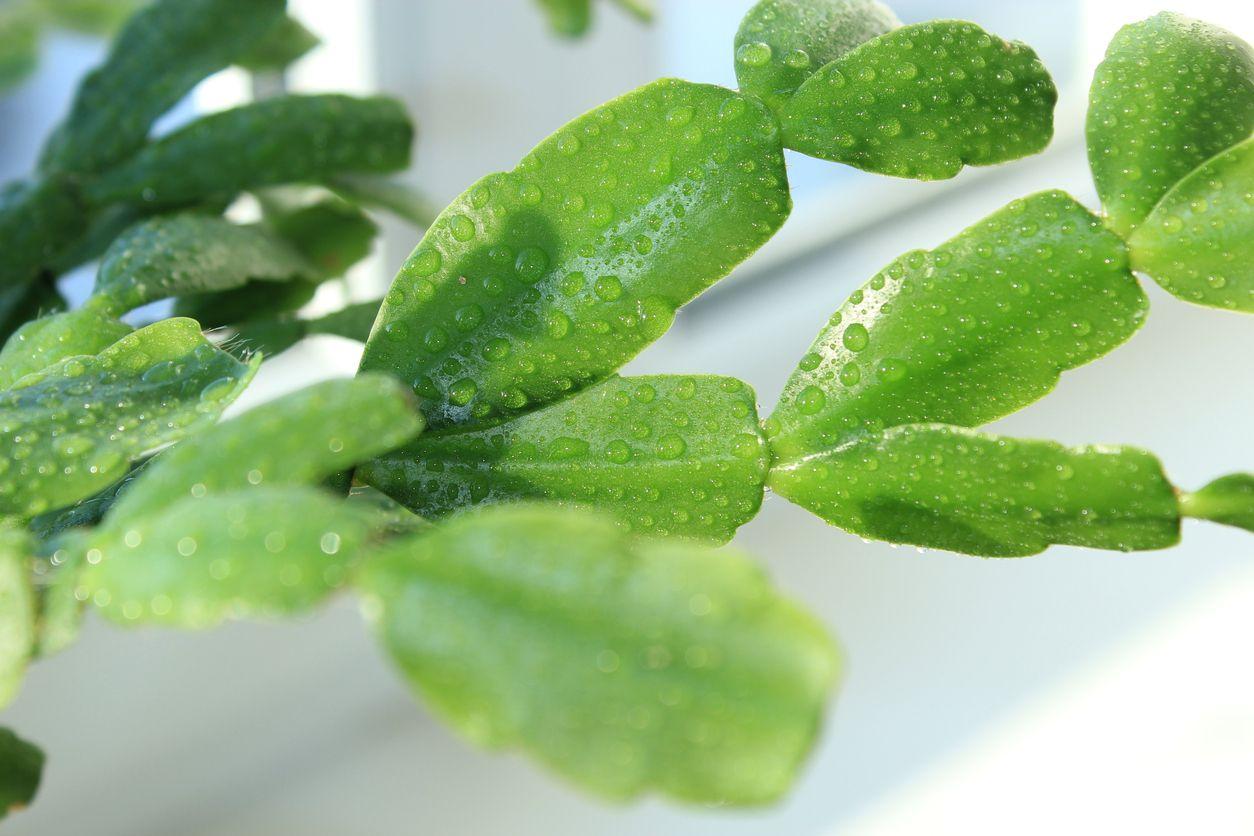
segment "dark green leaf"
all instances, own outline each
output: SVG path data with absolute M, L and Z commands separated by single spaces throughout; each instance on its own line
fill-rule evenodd
M 235 60 L 236 64 L 253 72 L 280 71 L 300 58 L 320 44 L 320 39 L 298 21 L 289 16 L 283 16 L 263 38 Z
M 301 319 L 294 316 L 283 316 L 267 319 L 247 320 L 234 325 L 235 336 L 227 349 L 239 355 L 259 350 L 270 356 L 280 353 L 307 337 L 317 335 L 332 335 L 363 342 L 367 340 L 377 316 L 381 300 L 372 300 L 346 306 L 342 309 L 317 318 Z
M 1134 269 L 1152 276 L 1162 287 L 1181 299 L 1205 305 L 1254 313 L 1254 139 L 1249 139 L 1212 158 L 1179 182 L 1166 194 L 1128 240 Z
M 63 311 L 67 304 L 57 289 L 55 282 L 47 276 L 42 276 L 28 284 L 0 287 L 0 344 L 6 342 L 18 328 L 30 321 L 46 315 Z
M 1098 192 L 1113 230 L 1127 237 L 1175 183 L 1212 156 L 1249 136 L 1254 129 L 1254 52 L 1244 41 L 1223 29 L 1176 14 L 1166 12 L 1122 28 L 1111 43 L 1093 78 L 1087 122 L 1088 154 Z
M 761 0 L 744 16 L 735 38 L 737 80 L 742 91 L 759 97 L 780 114 L 792 95 L 803 82 L 826 64 L 843 56 L 855 47 L 900 25 L 896 15 L 879 0 Z
M 359 478 L 385 491 L 425 517 L 440 517 L 472 504 L 491 504 L 529 498 L 591 504 L 617 513 L 634 531 L 658 535 L 675 534 L 725 542 L 759 510 L 768 463 L 766 448 L 759 431 L 753 391 L 735 378 L 671 376 L 620 378 L 615 376 L 570 398 L 495 426 L 479 430 L 431 434 L 359 468 Z
M 902 424 L 938 422 L 975 427 L 1019 409 L 1051 391 L 1061 372 L 1091 361 L 1125 341 L 1142 323 L 1148 303 L 1128 268 L 1125 247 L 1100 221 L 1066 194 L 1050 190 L 1013 202 L 932 251 L 915 251 L 902 256 L 855 293 L 827 323 L 790 378 L 766 430 L 777 459 L 790 460 L 832 448 L 861 433 Z
M 0 523 L 0 709 L 8 704 L 16 694 L 24 677 L 27 664 L 31 656 L 35 640 L 35 602 L 28 565 L 30 556 L 30 541 L 24 532 L 8 523 Z M 4 799 L 0 795 L 0 811 Z
M 1179 541 L 1179 514 L 1175 493 L 1155 456 L 1135 448 L 1099 446 L 1069 448 L 1047 441 L 1015 440 L 944 425 L 906 425 L 854 440 L 840 447 L 787 463 L 771 471 L 771 489 L 833 524 L 863 537 L 992 557 L 1024 556 L 1038 553 L 1054 543 L 1127 551 L 1166 548 Z
M 1254 531 L 1254 475 L 1242 473 L 1229 475 L 1213 481 L 1197 492 L 1184 494 L 1181 498 L 1181 510 L 1184 515 Z
M 7 389 L 26 375 L 43 370 L 60 361 L 73 356 L 95 354 L 107 348 L 132 331 L 130 326 L 88 307 L 54 314 L 31 321 L 19 328 L 6 342 L 0 352 L 0 389 Z
M 49 368 L 23 377 L 17 386 L 0 393 L 0 514 L 32 516 L 87 498 L 118 480 L 142 454 L 212 424 L 252 377 L 260 359 L 246 365 L 206 343 L 195 321 L 171 318 L 128 334 L 95 356 L 70 357 Z
M 329 476 L 407 442 L 423 428 L 411 394 L 393 379 L 380 375 L 364 375 L 357 378 L 323 382 L 285 396 L 201 432 L 158 456 L 128 488 L 105 519 L 108 527 L 126 526 L 131 519 L 147 516 L 180 499 L 202 497 L 222 492 L 244 490 L 252 486 L 290 486 L 315 484 Z
M 394 281 L 366 350 L 362 368 L 390 371 L 416 388 L 431 426 L 479 423 L 544 404 L 607 376 L 670 328 L 675 309 L 719 279 L 771 236 L 788 214 L 790 202 L 776 122 L 762 103 L 721 88 L 661 79 L 579 117 L 538 146 L 513 171 L 488 176 L 470 188 L 440 215 Z
M 284 0 L 156 0 L 135 15 L 119 33 L 103 65 L 88 75 L 79 88 L 69 114 L 45 146 L 40 165 L 46 171 L 98 172 L 134 154 L 145 142 L 152 124 L 201 80 L 228 65 L 267 33 L 283 13 Z M 215 158 L 225 163 L 231 156 Z
M 150 219 L 128 229 L 105 251 L 93 293 L 116 315 L 151 302 L 177 295 L 238 288 L 250 280 L 281 282 L 296 279 L 314 279 L 321 272 L 282 237 L 262 227 L 236 225 L 220 217 L 184 213 Z
M 86 564 L 79 579 L 79 592 L 112 620 L 122 623 L 152 623 L 193 629 L 212 626 L 227 618 L 272 617 L 308 610 L 343 583 L 370 538 L 373 516 L 315 488 L 287 485 L 261 485 L 231 492 L 185 496 L 149 514 L 127 515 L 118 524 L 101 527 L 84 539 Z
M 31 802 L 39 787 L 45 756 L 40 749 L 15 735 L 10 729 L 0 727 L 0 818 L 24 808 Z
M 91 184 L 86 192 L 98 205 L 121 201 L 139 201 L 151 206 L 167 206 L 191 203 L 216 195 L 292 182 L 322 182 L 338 174 L 357 172 L 383 173 L 407 167 L 414 129 L 402 107 L 394 100 L 379 97 L 361 98 L 329 94 L 305 96 L 282 96 L 208 115 L 154 142 Z
M 85 214 L 74 187 L 59 178 L 31 183 L 14 183 L 0 191 L 0 239 L 4 244 L 0 257 L 0 288 L 24 285 L 38 279 L 62 251 L 72 246 L 86 230 Z
M 430 227 L 439 212 L 427 196 L 408 184 L 395 180 L 377 177 L 346 175 L 330 179 L 329 187 L 344 199 L 365 207 L 383 209 L 423 229 Z
M 775 591 L 754 563 L 735 553 L 678 542 L 631 539 L 609 518 L 546 506 L 515 506 L 462 516 L 426 534 L 396 542 L 362 568 L 361 584 L 367 595 L 366 609 L 386 646 L 420 694 L 462 733 L 485 746 L 519 746 L 571 780 L 608 797 L 627 798 L 648 790 L 691 801 L 749 804 L 773 800 L 786 791 L 814 738 L 822 708 L 839 668 L 833 648 L 818 622 Z
M 966 165 L 990 165 L 1037 153 L 1047 145 L 1053 133 L 1053 109 L 1058 95 L 1051 78 L 1035 53 L 1023 43 L 1002 41 L 969 22 L 938 21 L 901 27 L 864 43 L 811 75 L 788 101 L 783 118 L 784 145 L 810 155 L 879 173 L 925 180 L 952 178 Z
M 379 227 L 356 206 L 340 198 L 329 196 L 308 203 L 292 206 L 267 206 L 265 214 L 266 224 L 286 240 L 310 261 L 320 268 L 326 277 L 342 276 L 350 267 L 368 256 L 372 249 Z

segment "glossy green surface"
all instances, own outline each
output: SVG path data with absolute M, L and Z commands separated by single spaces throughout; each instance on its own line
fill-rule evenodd
M 29 321 L 10 336 L 0 351 L 0 389 L 8 388 L 26 375 L 40 371 L 66 358 L 73 356 L 95 354 L 105 349 L 132 331 L 131 327 L 109 316 L 92 309 L 81 308 L 73 311 L 62 312 Z
M 469 514 L 417 537 L 397 541 L 363 567 L 360 584 L 366 596 L 365 608 L 385 645 L 419 694 L 461 733 L 486 746 L 522 748 L 573 782 L 606 796 L 625 799 L 650 790 L 688 801 L 751 804 L 774 800 L 786 790 L 815 736 L 822 708 L 839 669 L 834 648 L 817 621 L 775 591 L 755 564 L 736 553 L 676 542 L 631 539 L 612 520 L 586 512 L 524 505 Z
M 40 169 L 95 173 L 134 154 L 146 141 L 152 124 L 206 77 L 224 68 L 245 52 L 274 26 L 283 14 L 284 0 L 157 0 L 132 17 L 113 42 L 106 62 L 87 76 L 78 89 L 69 114 L 47 143 L 40 162 Z
M 98 354 L 70 357 L 42 371 L 25 376 L 17 385 L 0 393 L 0 514 L 32 516 L 79 501 L 105 488 L 126 473 L 130 463 L 147 452 L 210 425 L 249 382 L 260 360 L 245 365 L 207 343 L 194 322 L 184 319 L 168 319 L 128 334 Z
M 1248 139 L 1204 163 L 1169 190 L 1128 240 L 1133 268 L 1148 275 L 1174 295 L 1189 302 L 1245 312 L 1254 312 L 1254 139 Z
M 96 205 L 133 200 L 155 208 L 185 205 L 217 195 L 291 182 L 322 182 L 340 173 L 382 173 L 407 167 L 414 130 L 402 107 L 392 99 L 325 94 L 281 96 L 207 115 L 149 144 L 137 154 L 100 176 L 85 189 L 88 196 Z
M 1154 456 L 1136 448 L 1099 446 L 1067 448 L 1053 442 L 1011 439 L 944 425 L 908 425 L 893 428 L 781 466 L 771 472 L 770 488 L 829 522 L 862 537 L 992 557 L 1024 556 L 1039 553 L 1053 543 L 1126 551 L 1166 548 L 1179 541 L 1179 513 L 1175 493 Z
M 935 249 L 905 254 L 853 294 L 825 326 L 788 381 L 775 411 L 766 426 L 776 458 L 790 460 L 832 448 L 855 436 L 901 424 L 935 422 L 975 427 L 1017 410 L 1052 390 L 1061 372 L 1094 360 L 1126 340 L 1142 324 L 1148 301 L 1128 270 L 1125 246 L 1089 212 L 1062 192 L 1050 191 L 1013 202 Z
M 346 505 L 341 499 L 315 488 L 285 485 L 262 485 L 199 497 L 184 497 L 152 513 L 126 517 L 119 525 L 106 525 L 84 539 L 86 565 L 78 580 L 78 591 L 109 619 L 124 624 L 153 624 L 196 629 L 213 626 L 227 618 L 275 617 L 307 610 L 343 584 L 351 567 L 360 559 L 371 534 L 370 516 Z
M 1181 499 L 1182 512 L 1188 516 L 1254 531 L 1254 475 L 1241 473 L 1229 475 L 1215 480 L 1196 492 L 1183 495 Z
M 105 308 L 118 314 L 157 300 L 179 295 L 237 288 L 252 280 L 279 282 L 297 279 L 312 279 L 320 275 L 320 269 L 300 254 L 288 241 L 266 228 L 233 224 L 221 217 L 193 214 L 179 214 L 149 219 L 132 227 L 115 240 L 103 256 L 93 294 Z
M 105 523 L 111 527 L 125 526 L 130 519 L 148 515 L 180 499 L 203 497 L 226 491 L 244 490 L 252 486 L 312 485 L 359 462 L 388 451 L 412 439 L 423 427 L 411 394 L 401 384 L 383 375 L 367 375 L 356 378 L 328 381 L 310 386 L 252 409 L 239 416 L 210 427 L 159 455 L 131 485 L 111 510 Z
M 19 529 L 7 524 L 0 524 L 0 708 L 6 706 L 16 694 L 22 682 L 35 640 L 35 601 L 28 567 L 30 555 L 29 538 Z
M 533 499 L 592 505 L 620 516 L 634 532 L 656 535 L 679 535 L 724 543 L 759 511 L 768 462 L 765 444 L 760 434 L 753 390 L 733 377 L 679 376 L 613 377 L 555 404 L 485 429 L 424 435 L 405 447 L 360 467 L 357 477 L 381 489 L 425 517 L 441 517 L 466 506 Z
M 415 387 L 431 427 L 480 424 L 552 401 L 607 376 L 669 328 L 676 309 L 723 276 L 773 234 L 788 214 L 790 202 L 776 122 L 762 103 L 722 88 L 667 79 L 642 87 L 581 116 L 536 147 L 513 171 L 487 176 L 459 197 L 440 215 L 394 281 L 366 349 L 362 369 L 388 371 Z
M 40 749 L 19 737 L 7 728 L 0 727 L 0 819 L 25 807 L 31 802 L 39 787 L 45 756 Z
M 735 37 L 735 69 L 740 90 L 763 99 L 776 113 L 781 113 L 792 95 L 803 82 L 826 64 L 844 55 L 855 47 L 900 25 L 896 15 L 880 0 L 760 0 L 743 18 Z
M 971 22 L 935 21 L 901 27 L 864 43 L 810 76 L 797 90 L 785 108 L 782 121 L 785 145 L 806 154 L 889 175 L 927 180 L 953 178 L 964 165 L 991 165 L 1041 152 L 1052 136 L 1056 89 L 1045 67 L 1030 47 L 990 35 Z
M 1094 179 L 1111 227 L 1127 236 L 1148 214 L 1174 184 L 1213 155 L 1249 137 L 1254 128 L 1254 52 L 1244 41 L 1223 29 L 1173 13 L 1163 13 L 1122 28 L 1111 43 L 1093 78 L 1087 122 L 1088 153 Z

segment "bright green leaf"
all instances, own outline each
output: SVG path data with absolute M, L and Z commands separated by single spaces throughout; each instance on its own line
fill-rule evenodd
M 1254 531 L 1254 475 L 1242 473 L 1229 475 L 1213 481 L 1197 492 L 1184 494 L 1181 498 L 1181 510 L 1184 515 Z
M 853 295 L 827 323 L 786 384 L 780 403 L 766 427 L 777 458 L 791 460 L 834 447 L 859 434 L 902 424 L 936 422 L 975 427 L 1018 410 L 1052 390 L 1062 372 L 1091 361 L 1125 341 L 1142 324 L 1148 301 L 1128 269 L 1125 247 L 1100 221 L 1066 194 L 1050 190 L 1011 203 L 932 251 L 915 251 L 900 257 Z
M 760 0 L 743 18 L 735 38 L 735 66 L 738 83 L 742 91 L 760 98 L 778 113 L 782 113 L 787 102 L 802 83 L 826 64 L 843 56 L 855 47 L 900 25 L 896 15 L 879 0 Z
M 358 478 L 376 486 L 425 517 L 441 517 L 468 505 L 497 503 L 529 498 L 591 504 L 615 512 L 637 533 L 674 534 L 725 542 L 759 510 L 768 462 L 766 448 L 759 431 L 753 391 L 735 378 L 672 376 L 621 378 L 615 376 L 570 398 L 486 429 L 429 434 L 358 469 Z
M 203 431 L 159 455 L 127 489 L 110 511 L 105 524 L 114 528 L 127 525 L 131 519 L 149 515 L 178 500 L 240 490 L 259 485 L 272 487 L 314 484 L 357 463 L 386 452 L 412 439 L 423 427 L 409 390 L 383 375 L 365 375 L 357 378 L 327 381 L 296 391 Z
M 27 78 L 38 64 L 41 32 L 40 21 L 28 2 L 6 2 L 0 4 L 0 96 Z
M 966 165 L 990 165 L 1038 153 L 1047 145 L 1053 133 L 1053 110 L 1058 94 L 1049 74 L 1032 49 L 1021 43 L 1001 40 L 968 22 L 937 21 L 901 27 L 864 43 L 811 75 L 788 101 L 783 117 L 784 144 L 805 154 L 888 175 L 928 180 L 952 178 Z
M 78 639 L 83 618 L 84 603 L 77 598 L 76 592 L 83 563 L 80 553 L 74 553 L 67 549 L 59 549 L 44 563 L 45 573 L 42 585 L 37 588 L 34 655 L 38 658 L 45 658 L 62 651 Z
M 321 273 L 285 239 L 264 228 L 234 224 L 220 217 L 194 214 L 181 214 L 150 219 L 128 229 L 107 250 L 101 264 L 93 295 L 106 300 L 112 312 L 121 313 L 157 300 L 184 294 L 238 288 L 250 280 L 281 282 L 294 279 L 312 279 Z
M 770 802 L 786 791 L 814 739 L 822 707 L 839 668 L 832 644 L 817 621 L 775 591 L 754 563 L 735 553 L 679 542 L 630 539 L 610 518 L 547 506 L 515 506 L 462 516 L 423 535 L 395 542 L 364 566 L 359 580 L 367 596 L 366 608 L 382 639 L 415 688 L 452 725 L 479 744 L 521 747 L 572 781 L 609 797 L 626 798 L 651 789 L 686 801 L 744 803 Z
M 264 36 L 242 55 L 236 58 L 235 64 L 253 72 L 281 71 L 319 45 L 321 40 L 298 21 L 289 16 L 284 16 Z
M 552 31 L 565 37 L 577 37 L 586 33 L 591 21 L 591 0 L 535 0 L 546 16 Z
M 0 727 L 0 819 L 29 805 L 39 788 L 45 756 L 39 748 L 20 738 L 7 728 Z
M 126 517 L 120 525 L 105 525 L 84 540 L 86 564 L 79 578 L 79 591 L 111 620 L 132 624 L 145 623 L 196 629 L 213 626 L 227 618 L 274 617 L 308 610 L 343 583 L 370 538 L 373 517 L 318 489 L 303 486 L 261 485 L 232 492 L 183 497 L 150 514 Z
M 212 424 L 252 377 L 260 360 L 244 365 L 205 341 L 195 321 L 170 318 L 129 334 L 95 356 L 70 357 L 45 370 L 25 376 L 18 384 L 0 394 L 0 514 L 31 516 L 68 505 L 98 492 L 125 475 L 131 462 L 151 450 Z
M 270 356 L 280 353 L 307 337 L 318 335 L 330 335 L 365 342 L 368 338 L 378 313 L 381 300 L 372 300 L 346 306 L 340 310 L 316 318 L 304 319 L 293 316 L 282 316 L 266 319 L 245 320 L 234 325 L 235 336 L 226 348 L 238 355 L 258 350 Z
M 0 523 L 0 709 L 8 704 L 19 690 L 35 641 L 35 602 L 28 565 L 30 556 L 30 541 L 23 531 L 6 523 Z
M 6 342 L 0 352 L 0 389 L 6 389 L 28 374 L 40 371 L 68 357 L 98 353 L 133 331 L 129 326 L 109 316 L 86 307 L 72 311 L 57 313 L 28 322 L 16 331 Z
M 1142 221 L 1175 183 L 1215 154 L 1249 137 L 1254 129 L 1254 52 L 1247 43 L 1226 30 L 1176 14 L 1166 12 L 1122 28 L 1112 41 L 1093 78 L 1087 122 L 1088 155 L 1097 189 L 1112 228 L 1125 237 Z
M 1164 288 L 1181 299 L 1205 305 L 1254 313 L 1254 139 L 1249 139 L 1212 158 L 1172 187 L 1128 240 L 1133 268 L 1150 276 Z
M 152 124 L 203 79 L 228 65 L 266 34 L 283 15 L 284 0 L 157 0 L 134 15 L 117 36 L 103 65 L 88 75 L 79 88 L 69 114 L 46 145 L 39 166 L 46 171 L 98 172 L 130 156 L 145 143 Z M 204 170 L 192 160 L 185 159 L 183 163 Z M 225 154 L 214 159 L 227 160 L 235 161 Z
M 779 229 L 791 206 L 776 122 L 762 103 L 720 87 L 661 79 L 579 117 L 538 146 L 513 171 L 488 176 L 474 185 L 441 214 L 395 279 L 365 351 L 362 368 L 388 371 L 415 386 L 431 426 L 479 423 L 541 405 L 604 378 L 670 328 L 675 310 L 728 272 Z
M 414 130 L 400 103 L 383 97 L 361 98 L 331 94 L 281 96 L 205 116 L 149 145 L 128 160 L 104 174 L 87 188 L 87 195 L 99 205 L 123 200 L 141 202 L 151 206 L 174 206 L 193 203 L 221 193 L 229 194 L 289 182 L 322 182 L 339 173 L 383 173 L 407 167 Z
M 992 557 L 1024 556 L 1039 553 L 1053 543 L 1127 551 L 1166 548 L 1179 541 L 1179 514 L 1175 493 L 1155 456 L 1135 448 L 1100 446 L 1067 448 L 1053 442 L 1009 439 L 945 425 L 906 425 L 857 439 L 840 447 L 784 464 L 770 473 L 772 489 L 829 522 L 862 537 Z
M 102 35 L 111 34 L 144 4 L 147 0 L 36 0 L 41 11 L 54 25 L 89 34 Z

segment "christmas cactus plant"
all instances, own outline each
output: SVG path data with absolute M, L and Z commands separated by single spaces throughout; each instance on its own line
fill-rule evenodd
M 1127 341 L 1148 315 L 1139 273 L 1187 302 L 1254 312 L 1254 52 L 1232 33 L 1170 13 L 1127 26 L 1115 37 L 1091 87 L 1087 140 L 1101 213 L 1056 190 L 1022 197 L 930 251 L 911 250 L 872 277 L 829 318 L 764 419 L 747 383 L 714 375 L 617 376 L 617 369 L 669 329 L 677 309 L 727 274 L 779 230 L 792 208 L 783 149 L 891 176 L 934 179 L 1040 152 L 1052 138 L 1055 85 L 1032 49 L 961 21 L 903 25 L 877 0 L 762 0 L 747 13 L 733 44 L 739 91 L 669 78 L 638 88 L 569 122 L 508 171 L 482 177 L 435 218 L 383 298 L 310 319 L 299 311 L 317 287 L 365 255 L 376 229 L 365 210 L 383 206 L 422 218 L 412 196 L 378 176 L 406 167 L 412 130 L 404 111 L 387 99 L 289 95 L 206 116 L 155 140 L 151 123 L 202 78 L 249 55 L 293 24 L 274 0 L 158 0 L 129 20 L 104 64 L 87 78 L 31 179 L 8 188 L 0 205 L 0 311 L 6 338 L 0 362 L 0 699 L 15 693 L 26 666 L 73 641 L 85 608 L 123 625 L 205 628 L 231 618 L 270 618 L 305 612 L 335 594 L 355 594 L 380 641 L 423 702 L 474 742 L 521 749 L 583 788 L 616 799 L 654 791 L 683 801 L 760 804 L 785 794 L 811 746 L 841 664 L 821 624 L 775 588 L 751 558 L 720 547 L 757 514 L 767 488 L 858 536 L 989 557 L 1031 556 L 1056 543 L 1125 551 L 1172 547 L 1185 515 L 1254 530 L 1254 476 L 1229 475 L 1193 492 L 1173 486 L 1152 453 L 1127 447 L 1076 447 L 988 434 L 977 429 L 1046 395 L 1062 375 Z M 365 341 L 358 377 L 321 383 L 220 421 L 265 358 L 316 332 Z M 35 793 L 42 754 L 7 730 L 0 738 L 0 796 L 8 807 Z M 97 284 L 85 305 L 62 311 L 54 278 L 99 256 Z M 177 315 L 134 328 L 132 310 L 169 298 Z M 547 2 L 550 12 L 579 32 L 590 4 Z M 256 199 L 261 219 L 246 225 L 222 213 L 244 193 Z

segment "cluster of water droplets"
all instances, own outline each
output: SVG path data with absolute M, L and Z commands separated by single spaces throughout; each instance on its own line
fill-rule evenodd
M 634 530 L 657 534 L 688 534 L 724 540 L 758 511 L 767 464 L 765 444 L 758 432 L 753 392 L 734 378 L 661 376 L 639 378 L 612 378 L 570 398 L 495 426 L 467 432 L 423 435 L 405 449 L 369 464 L 363 471 L 372 483 L 403 499 L 424 516 L 441 516 L 468 505 L 524 499 L 540 499 L 615 508 Z
M 577 389 L 613 371 L 669 327 L 677 307 L 723 275 L 770 236 L 786 216 L 789 203 L 776 125 L 758 104 L 728 91 L 664 79 L 580 117 L 535 149 L 514 171 L 485 178 L 466 192 L 440 218 L 408 262 L 387 296 L 380 327 L 368 346 L 365 366 L 400 371 L 428 403 L 423 407 L 434 424 L 465 423 L 518 412 Z
M 819 70 L 800 88 L 785 113 L 787 144 L 803 152 L 896 176 L 933 179 L 953 177 L 964 164 L 983 165 L 1020 157 L 1044 147 L 1052 133 L 1052 109 L 1057 94 L 1046 70 L 1029 47 L 996 39 L 970 23 L 944 21 L 900 27 Z

